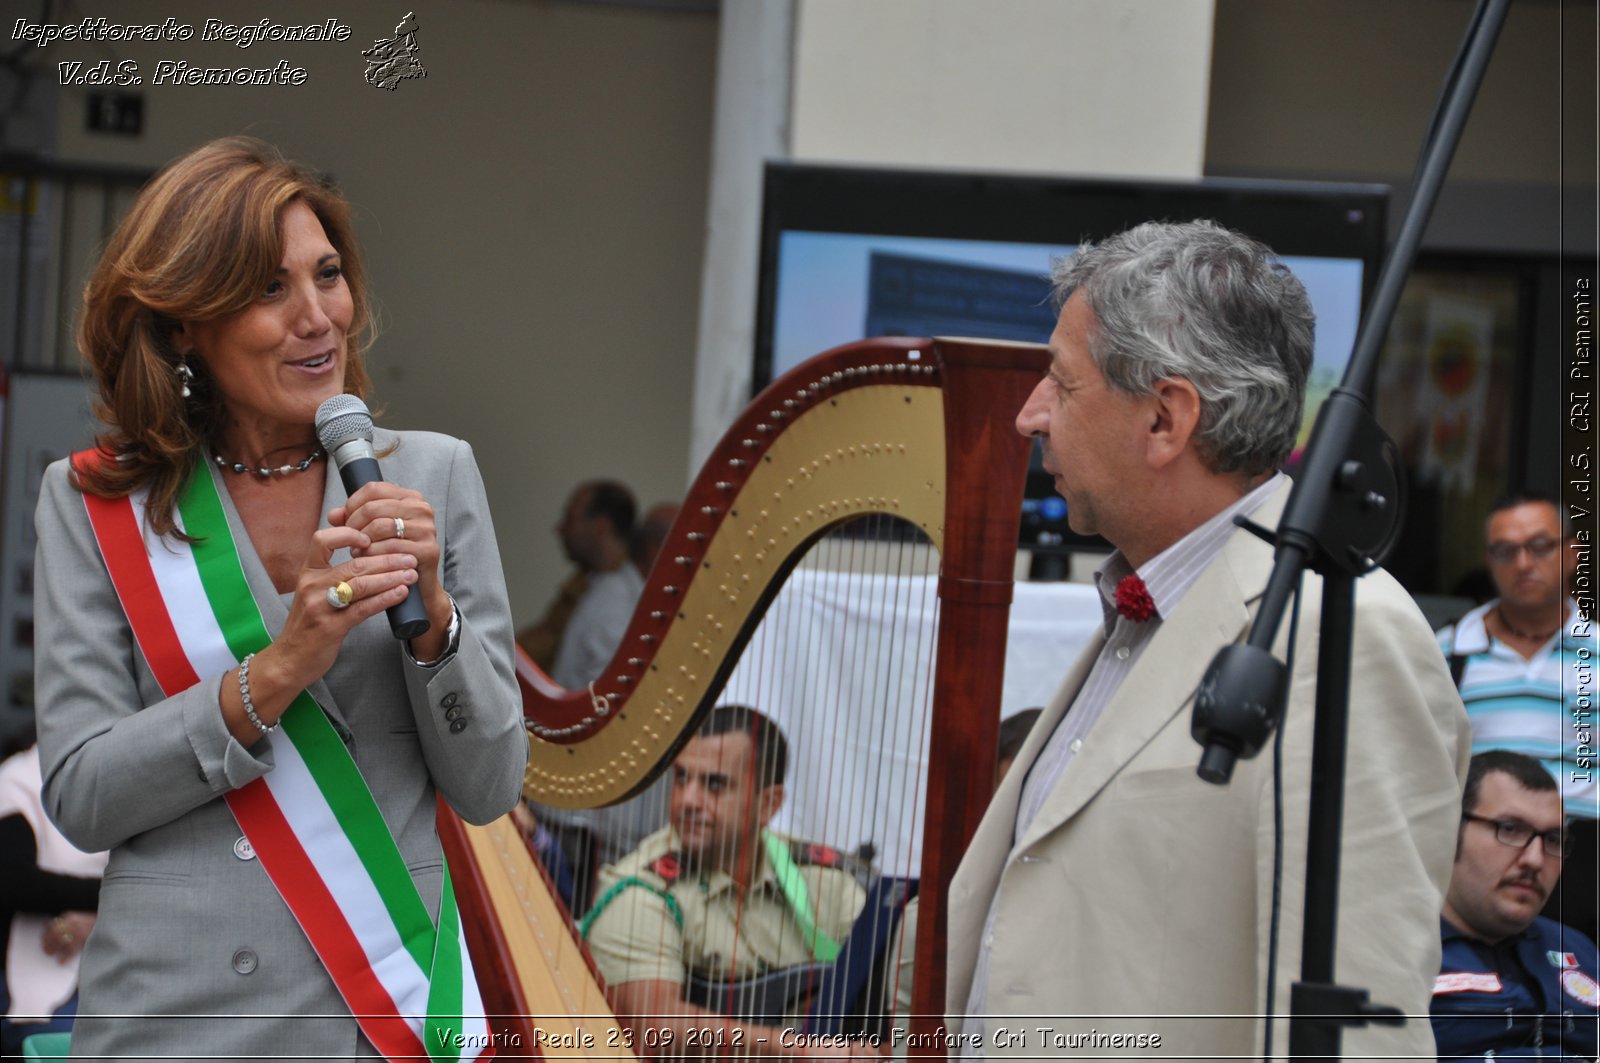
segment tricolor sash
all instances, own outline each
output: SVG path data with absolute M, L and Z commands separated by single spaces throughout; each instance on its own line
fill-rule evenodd
M 446 867 L 436 929 L 369 789 L 323 710 L 307 692 L 298 693 L 271 738 L 275 766 L 268 774 L 226 795 L 227 803 L 273 884 L 289 907 L 369 1041 L 387 1058 L 427 1058 L 437 1062 L 490 1057 L 492 1044 Z M 115 500 L 84 494 L 95 537 L 138 644 L 167 697 L 233 669 L 246 656 L 272 642 L 247 580 L 210 471 L 201 463 L 190 477 L 178 505 L 178 524 L 194 541 L 156 537 L 145 518 L 145 491 Z M 75 463 L 108 460 L 100 451 L 76 454 Z

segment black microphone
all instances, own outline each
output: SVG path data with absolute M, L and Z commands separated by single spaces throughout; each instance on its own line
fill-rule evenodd
M 352 495 L 363 486 L 383 479 L 373 447 L 373 423 L 369 410 L 359 397 L 341 393 L 320 404 L 315 417 L 316 430 L 322 447 L 339 470 L 347 495 Z M 424 634 L 431 627 L 417 584 L 412 584 L 404 601 L 386 610 L 393 634 L 397 639 L 412 639 Z

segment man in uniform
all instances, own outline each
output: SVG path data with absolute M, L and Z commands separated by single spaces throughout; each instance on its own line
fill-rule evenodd
M 786 739 L 772 721 L 752 707 L 725 705 L 715 708 L 673 764 L 669 826 L 646 838 L 635 851 L 602 871 L 595 904 L 580 926 L 609 989 L 617 1015 L 634 1032 L 636 1048 L 654 1055 L 875 1055 L 868 1044 L 815 1046 L 784 1036 L 776 1026 L 804 1011 L 804 999 L 763 1004 L 753 979 L 793 967 L 803 972 L 795 984 L 814 984 L 818 971 L 807 966 L 832 962 L 864 903 L 865 892 L 844 858 L 829 848 L 791 840 L 765 829 L 782 804 L 788 756 Z M 762 1022 L 728 1016 L 735 1008 Z
M 1595 1058 L 1600 1007 L 1596 946 L 1586 935 L 1538 914 L 1560 876 L 1571 839 L 1565 828 L 1562 801 L 1556 782 L 1536 759 L 1498 749 L 1473 756 L 1463 798 L 1456 859 L 1441 919 L 1443 950 L 1441 969 L 1434 986 L 1431 1013 L 1440 1058 Z

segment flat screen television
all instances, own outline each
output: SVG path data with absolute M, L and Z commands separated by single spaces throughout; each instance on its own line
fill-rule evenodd
M 1352 351 L 1360 316 L 1384 248 L 1386 186 L 1220 179 L 1185 182 L 1081 179 L 770 163 L 766 168 L 753 382 L 755 391 L 808 357 L 842 343 L 882 335 L 962 335 L 1046 342 L 1055 324 L 1048 279 L 1052 259 L 1068 253 L 1082 240 L 1101 238 L 1147 220 L 1213 219 L 1269 244 L 1306 285 L 1317 315 L 1316 349 L 1301 444 L 1323 399 L 1341 378 Z M 1068 527 L 1066 506 L 1042 468 L 1036 446 L 1024 503 L 1020 545 L 1043 553 L 1105 548 L 1101 541 L 1078 536 Z

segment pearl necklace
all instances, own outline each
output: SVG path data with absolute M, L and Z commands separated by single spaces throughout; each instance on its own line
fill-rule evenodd
M 218 468 L 240 474 L 252 473 L 264 479 L 274 475 L 284 475 L 294 472 L 304 472 L 316 461 L 324 456 L 324 450 L 319 445 L 314 451 L 297 464 L 286 464 L 275 468 L 262 466 L 253 467 L 237 462 L 230 462 L 219 454 L 212 455 Z

